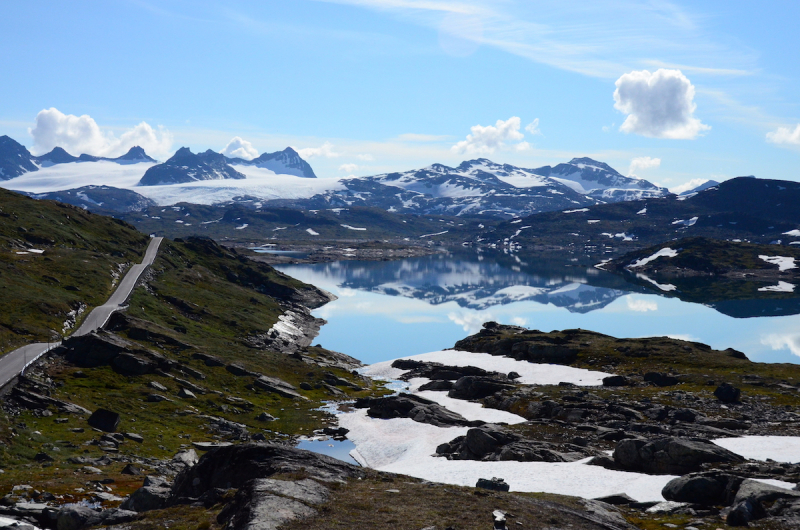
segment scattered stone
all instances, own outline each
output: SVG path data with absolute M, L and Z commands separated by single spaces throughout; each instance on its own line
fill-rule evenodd
M 731 526 L 742 526 L 747 527 L 751 521 L 765 517 L 766 513 L 761 505 L 749 499 L 746 499 L 735 504 L 727 513 L 725 517 L 726 523 Z
M 94 474 L 102 474 L 103 472 L 102 470 L 96 467 L 90 466 L 84 466 L 82 469 L 84 472 Z
M 199 450 L 203 451 L 207 451 L 218 448 L 223 447 L 227 447 L 233 445 L 231 442 L 207 442 L 200 441 L 196 442 L 192 442 L 192 446 Z
M 192 355 L 193 359 L 198 359 L 203 361 L 207 366 L 212 367 L 220 367 L 225 365 L 224 361 L 217 357 L 201 352 L 197 352 Z
M 486 489 L 495 491 L 508 492 L 511 487 L 501 478 L 494 477 L 491 479 L 487 479 L 481 478 L 477 481 L 476 486 L 478 488 Z
M 719 386 L 718 386 L 714 392 L 714 396 L 724 403 L 735 403 L 739 402 L 740 397 L 741 393 L 740 389 L 733 386 L 728 383 L 723 383 Z
M 448 396 L 455 399 L 461 399 L 465 400 L 480 399 L 490 396 L 500 391 L 514 389 L 515 387 L 513 384 L 500 381 L 494 378 L 475 376 L 466 376 L 460 378 L 453 384 L 453 388 L 449 391 Z
M 313 390 L 313 386 L 310 383 L 306 382 L 301 382 L 299 385 L 300 388 L 308 391 Z
M 287 382 L 277 378 L 262 375 L 254 381 L 254 385 L 260 389 L 275 393 L 281 396 L 294 399 L 306 400 L 308 399 L 298 393 L 295 387 Z
M 226 366 L 226 370 L 236 376 L 246 376 L 251 375 L 250 371 L 245 368 L 242 364 L 238 363 L 231 363 Z
M 141 435 L 134 433 L 124 433 L 124 437 L 135 442 L 139 443 L 143 443 L 144 439 Z
M 171 459 L 175 462 L 179 462 L 184 464 L 185 466 L 190 467 L 194 465 L 198 462 L 198 455 L 194 449 L 190 449 L 179 452 Z
M 35 455 L 34 459 L 38 462 L 51 462 L 55 460 L 53 457 L 48 454 L 43 452 L 40 452 Z
M 138 512 L 144 512 L 164 508 L 167 504 L 167 502 L 170 497 L 171 491 L 169 487 L 143 486 L 135 491 L 124 501 L 120 505 L 120 509 Z
M 121 474 L 137 476 L 140 476 L 144 474 L 143 470 L 137 466 L 133 464 L 128 464 L 122 469 Z
M 263 412 L 257 416 L 256 420 L 264 422 L 273 421 L 277 420 L 276 419 L 275 417 L 266 412 Z
M 629 505 L 638 501 L 623 493 L 619 493 L 597 498 L 593 499 L 593 500 L 602 502 L 616 506 L 625 505 Z
M 152 389 L 157 390 L 162 392 L 166 392 L 168 389 L 166 386 L 158 382 L 154 381 L 150 381 L 147 386 Z
M 181 387 L 177 394 L 179 398 L 188 399 L 196 399 L 197 396 L 194 393 L 189 390 Z
M 317 511 L 312 506 L 325 502 L 329 496 L 329 490 L 314 480 L 306 479 L 294 482 L 268 479 L 253 479 L 240 488 L 233 502 L 227 506 L 219 516 L 218 521 L 227 523 L 226 527 L 232 530 L 277 528 L 287 522 L 316 515 Z
M 172 400 L 160 394 L 152 393 L 146 397 L 146 401 L 155 403 L 156 402 L 169 401 L 171 402 Z
M 115 432 L 120 420 L 120 415 L 117 413 L 106 409 L 100 408 L 95 411 L 88 419 L 88 425 L 106 432 Z
M 666 500 L 678 502 L 686 502 L 708 506 L 728 505 L 732 503 L 744 478 L 719 472 L 705 472 L 680 477 L 672 480 L 663 488 L 662 495 Z

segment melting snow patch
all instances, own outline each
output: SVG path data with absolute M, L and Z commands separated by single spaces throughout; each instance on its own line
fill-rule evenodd
M 587 212 L 590 210 L 587 208 L 580 208 L 582 209 L 566 210 L 561 213 L 563 213 L 567 214 L 572 213 Z
M 430 237 L 434 236 L 441 235 L 448 233 L 448 231 L 446 230 L 441 232 L 430 234 L 421 235 L 420 238 Z
M 647 212 L 647 207 L 646 207 L 641 210 L 637 212 L 637 215 L 645 215 Z
M 678 224 L 688 227 L 693 226 L 697 222 L 699 218 L 697 217 L 692 217 L 691 219 L 685 220 L 679 220 L 672 222 L 672 225 L 680 225 Z
M 795 285 L 787 282 L 780 281 L 777 285 L 763 287 L 758 289 L 758 291 L 763 292 L 794 292 L 795 288 Z
M 572 463 L 452 461 L 433 456 L 437 446 L 465 434 L 469 428 L 441 428 L 404 418 L 387 420 L 368 418 L 365 409 L 339 416 L 340 425 L 350 430 L 347 437 L 357 445 L 351 454 L 362 465 L 380 470 L 409 475 L 433 481 L 473 487 L 479 478 L 489 476 L 503 477 L 510 486 L 512 491 L 540 491 L 591 498 L 623 491 L 641 501 L 662 500 L 660 491 L 674 476 L 658 476 L 607 470 L 601 467 L 586 465 L 587 459 Z
M 764 461 L 771 459 L 778 462 L 788 462 L 793 463 L 800 462 L 800 437 L 794 436 L 744 436 L 737 438 L 727 438 L 714 440 L 714 443 L 746 458 Z
M 242 225 L 234 228 L 237 230 L 241 230 L 247 228 L 249 225 L 246 223 L 245 223 Z
M 787 235 L 793 237 L 800 237 L 800 230 L 797 229 L 786 232 L 784 232 L 783 235 Z
M 670 248 L 663 248 L 658 251 L 650 256 L 640 259 L 629 265 L 629 268 L 635 268 L 643 266 L 650 262 L 655 260 L 661 257 L 666 257 L 671 258 L 677 256 L 678 251 L 674 250 Z
M 759 258 L 768 263 L 778 265 L 780 271 L 782 272 L 791 269 L 797 268 L 794 258 L 789 257 L 773 256 L 759 255 Z
M 341 224 L 342 227 L 352 230 L 362 231 L 366 231 L 367 230 L 364 226 L 364 228 L 355 227 L 345 224 Z
M 320 234 L 310 228 L 309 228 L 305 230 L 307 231 L 306 232 L 313 236 L 317 236 Z
M 671 284 L 660 284 L 643 274 L 637 273 L 637 278 L 650 282 L 661 290 L 667 292 L 674 291 L 678 288 Z
M 587 221 L 589 224 L 593 224 L 598 223 L 601 221 L 599 220 L 589 220 Z

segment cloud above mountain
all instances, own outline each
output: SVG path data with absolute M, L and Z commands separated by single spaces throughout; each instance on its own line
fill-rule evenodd
M 490 155 L 499 149 L 511 146 L 518 150 L 524 150 L 531 147 L 527 142 L 523 142 L 524 134 L 520 132 L 521 122 L 520 117 L 512 117 L 505 121 L 497 120 L 496 124 L 487 126 L 477 125 L 471 127 L 471 134 L 467 135 L 466 139 L 457 143 L 450 148 L 453 153 L 479 156 Z
M 257 157 L 259 153 L 250 142 L 245 140 L 240 137 L 236 136 L 229 141 L 229 142 L 221 152 L 224 155 L 233 158 L 240 158 L 246 160 L 251 160 Z
M 634 71 L 623 75 L 615 82 L 616 88 L 614 93 L 615 109 L 628 115 L 620 128 L 621 132 L 637 134 L 648 137 L 667 139 L 693 139 L 712 128 L 693 116 L 697 106 L 694 102 L 695 88 L 687 77 L 680 70 L 660 69 L 652 73 L 648 70 Z
M 767 133 L 766 137 L 768 142 L 783 146 L 789 146 L 800 147 L 800 123 L 793 129 L 790 127 L 780 127 L 774 131 Z
M 55 108 L 41 110 L 37 115 L 34 127 L 28 130 L 34 140 L 33 153 L 43 154 L 59 146 L 74 155 L 86 154 L 113 157 L 125 154 L 132 146 L 139 146 L 152 156 L 163 159 L 169 156 L 173 140 L 172 133 L 160 126 L 154 128 L 144 121 L 130 129 L 124 131 L 117 137 L 111 130 L 102 128 L 88 115 L 77 116 L 63 113 Z
M 341 156 L 341 153 L 336 152 L 332 143 L 328 142 L 324 142 L 322 146 L 297 149 L 296 150 L 303 159 L 307 159 L 315 157 L 334 158 Z
M 661 158 L 643 157 L 637 157 L 632 159 L 630 165 L 628 174 L 630 176 L 635 175 L 637 171 L 656 168 L 660 166 L 661 162 Z

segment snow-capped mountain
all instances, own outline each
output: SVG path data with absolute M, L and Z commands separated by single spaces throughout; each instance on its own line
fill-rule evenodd
M 39 168 L 34 163 L 32 154 L 23 146 L 8 136 L 0 136 L 0 180 L 9 180 L 28 172 L 35 171 Z
M 582 158 L 573 158 L 570 162 L 559 164 L 554 167 L 546 166 L 532 170 L 535 174 L 544 176 L 562 183 L 579 193 L 587 195 L 604 202 L 614 202 L 661 197 L 671 194 L 667 188 L 658 187 L 646 180 L 622 175 L 607 164 L 584 157 Z
M 688 196 L 693 195 L 699 192 L 719 185 L 720 183 L 716 181 L 712 180 L 706 180 L 705 182 L 691 189 L 684 191 L 679 194 L 681 196 Z
M 305 178 L 317 178 L 311 166 L 291 147 L 287 147 L 286 149 L 272 153 L 264 153 L 258 157 L 252 160 L 246 160 L 239 158 L 227 158 L 228 163 L 233 166 L 254 166 L 260 168 L 267 169 L 277 174 L 281 174 L 292 175 Z
M 306 200 L 287 203 L 299 207 L 370 206 L 408 213 L 462 215 L 485 215 L 505 217 L 523 216 L 540 212 L 576 208 L 609 202 L 666 196 L 670 192 L 665 188 L 660 188 L 644 180 L 623 176 L 606 164 L 586 158 L 578 158 L 554 168 L 547 166 L 537 169 L 526 169 L 506 164 L 498 164 L 483 158 L 464 162 L 454 168 L 437 163 L 418 170 L 342 180 L 345 189 L 334 189 Z
M 202 153 L 195 154 L 187 147 L 181 147 L 172 157 L 162 164 L 155 165 L 149 168 L 139 182 L 137 186 L 148 186 L 177 184 L 207 180 L 246 179 L 245 175 L 237 171 L 228 164 L 228 160 L 225 156 L 210 149 Z
M 126 154 L 115 158 L 101 157 L 85 154 L 75 157 L 59 146 L 44 155 L 34 156 L 21 144 L 7 136 L 1 136 L 0 141 L 0 180 L 9 180 L 31 172 L 61 164 L 80 162 L 90 162 L 107 161 L 122 164 L 134 164 L 143 162 L 152 163 L 156 161 L 147 155 L 142 147 L 136 146 L 132 147 Z

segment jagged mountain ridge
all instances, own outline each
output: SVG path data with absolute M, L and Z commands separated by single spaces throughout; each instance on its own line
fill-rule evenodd
M 227 162 L 227 157 L 210 149 L 202 153 L 195 154 L 187 147 L 181 147 L 167 162 L 150 167 L 139 182 L 137 186 L 170 185 L 205 180 L 238 179 L 246 179 L 245 175 L 232 168 Z
M 554 168 L 525 169 L 507 164 L 500 164 L 482 158 L 463 162 L 454 168 L 441 164 L 435 164 L 421 169 L 343 180 L 344 189 L 330 190 L 307 199 L 277 202 L 283 205 L 310 208 L 361 206 L 378 207 L 403 213 L 507 217 L 524 216 L 540 212 L 584 207 L 609 202 L 668 196 L 670 192 L 665 188 L 660 188 L 645 180 L 623 176 L 606 164 L 586 158 L 577 158 L 566 164 L 560 164 Z
M 0 136 L 0 180 L 9 180 L 30 172 L 38 171 L 41 167 L 48 167 L 59 164 L 78 162 L 87 162 L 108 161 L 120 164 L 132 164 L 142 162 L 157 162 L 147 155 L 143 148 L 135 145 L 125 154 L 115 158 L 101 157 L 85 154 L 75 157 L 59 146 L 44 155 L 34 156 L 21 144 L 8 136 Z
M 282 151 L 261 154 L 260 156 L 249 161 L 241 158 L 226 158 L 230 165 L 238 165 L 253 166 L 270 170 L 277 174 L 283 174 L 292 175 L 305 178 L 317 178 L 311 166 L 291 147 L 288 147 Z

